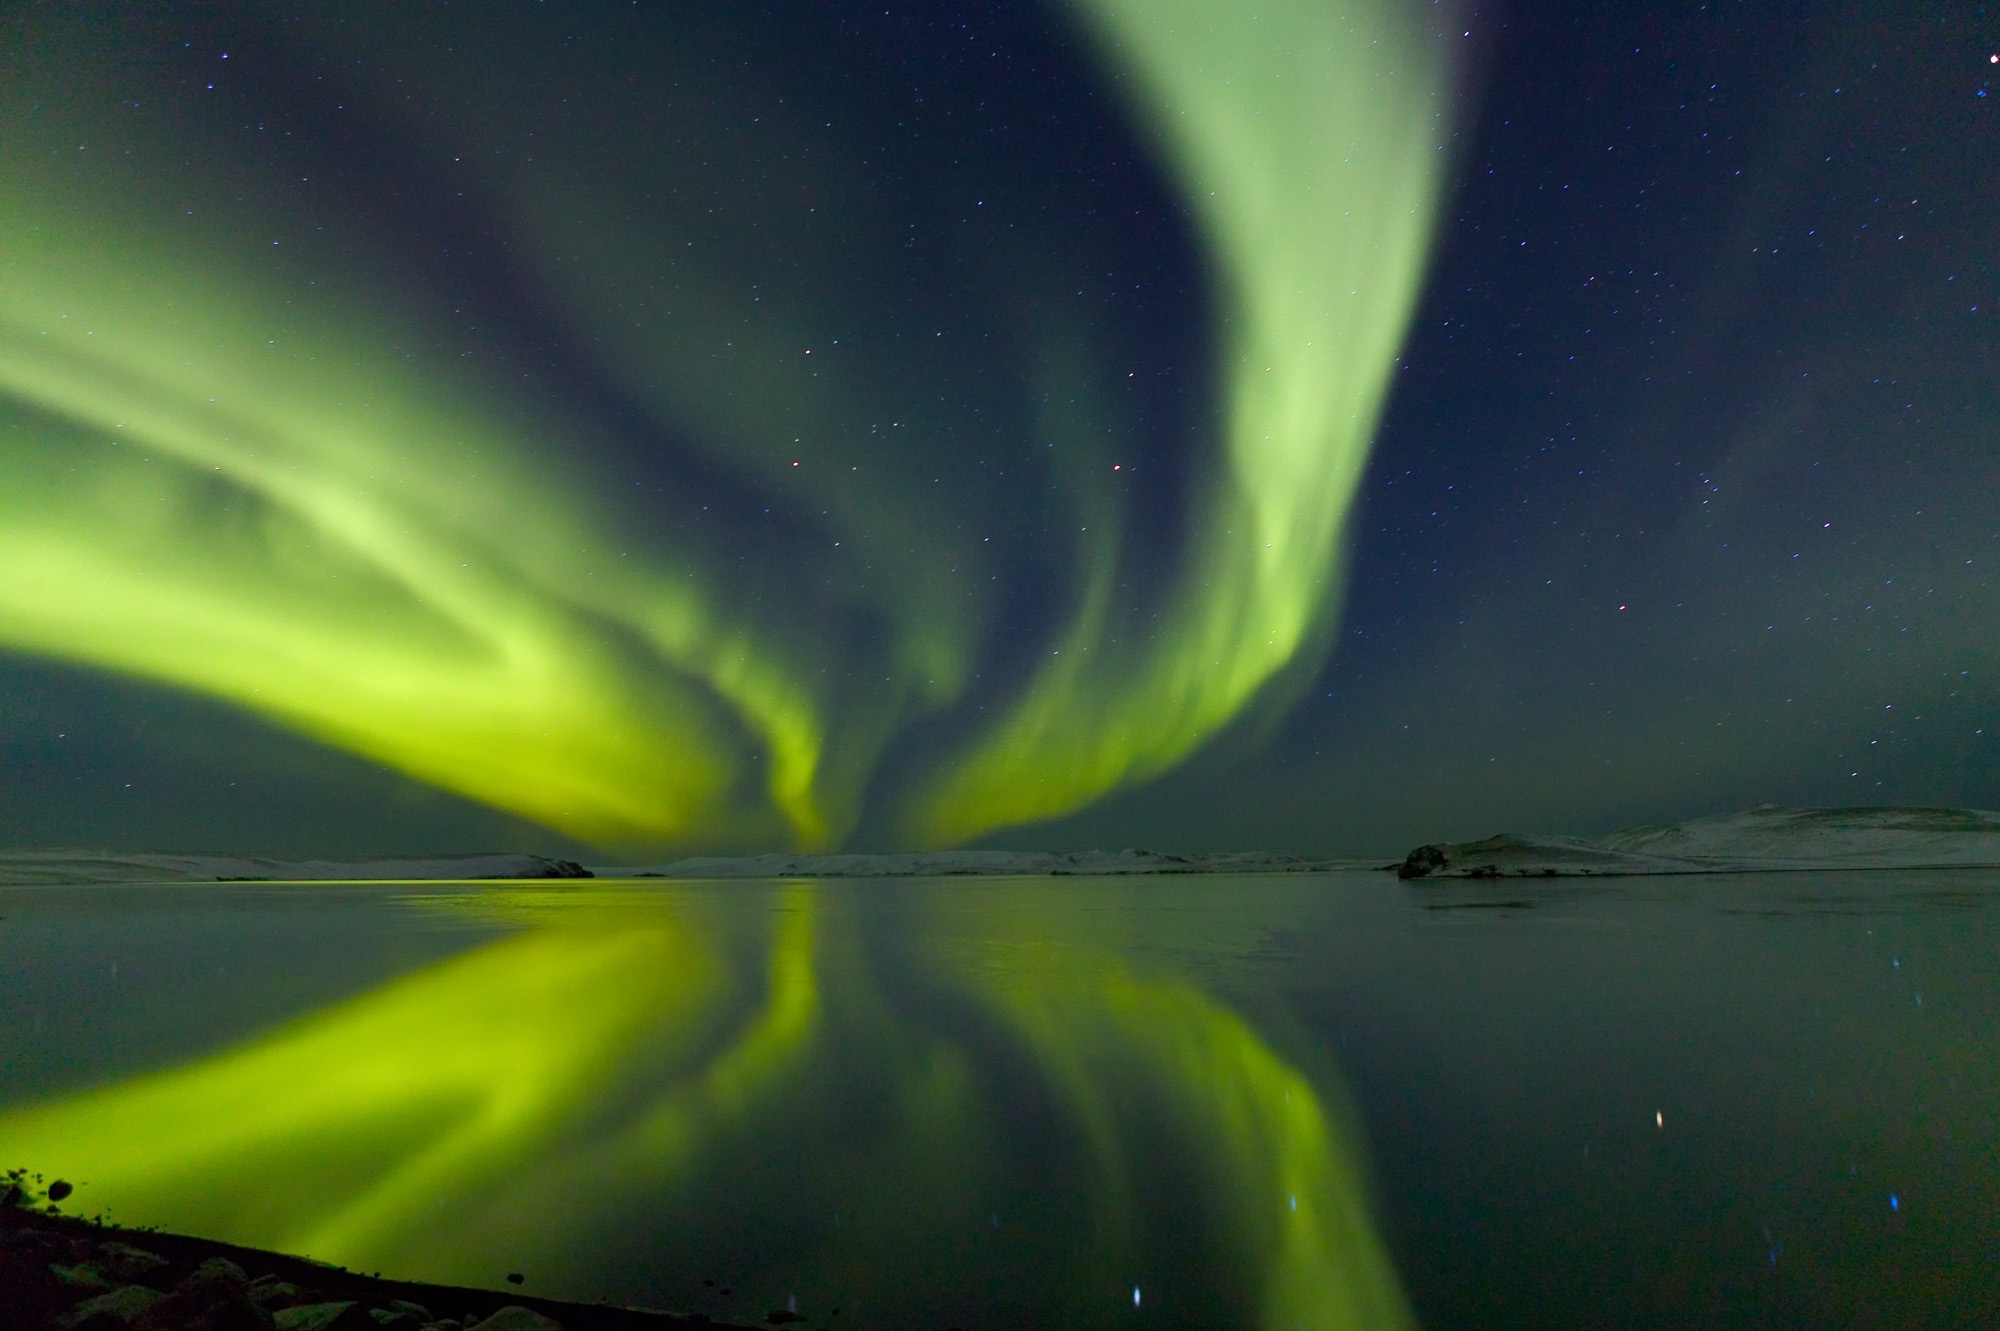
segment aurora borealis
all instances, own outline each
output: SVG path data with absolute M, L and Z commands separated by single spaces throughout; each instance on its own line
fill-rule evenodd
M 436 1279 L 617 1299 L 756 1321 L 798 1297 L 816 1325 L 1302 1327 L 1836 1324 L 1856 1307 L 1913 1325 L 1995 1311 L 1991 871 L 1408 883 L 1375 869 L 1423 843 L 1663 824 L 1759 805 L 2000 807 L 2000 549 L 1999 30 L 1981 4 L 1812 6 L 1149 0 L 353 3 L 0 4 L 0 843 L 66 866 L 168 850 L 231 882 L 3 885 L 0 938 L 0 1165 L 64 1175 L 79 1208 Z M 236 881 L 271 860 L 523 851 L 631 873 L 686 855 L 950 847 L 1105 852 L 1160 875 L 382 885 Z M 1350 871 L 1196 875 L 1138 848 L 1356 858 Z
M 1759 803 L 1993 805 L 1994 439 L 1992 39 L 1974 10 L 1944 9 L 1920 39 L 1901 10 L 1864 6 L 1838 25 L 1764 5 L 1673 18 L 1555 3 L 1503 14 L 1427 6 L 1129 6 L 1105 2 L 986 7 L 523 7 L 514 22 L 472 25 L 451 8 L 361 5 L 297 19 L 248 3 L 165 17 L 8 5 L 1 206 L 0 833 L 10 844 L 333 853 L 500 847 L 589 856 L 964 844 L 1385 854 L 1507 827 L 1588 834 Z
M 1039 125 L 957 124 L 991 88 L 970 81 L 926 127 L 941 151 L 973 131 L 1016 141 L 931 180 L 902 174 L 911 150 L 881 142 L 898 102 L 809 64 L 811 31 L 858 49 L 894 26 L 800 11 L 792 44 L 723 17 L 576 11 L 471 32 L 446 15 L 359 8 L 340 21 L 292 23 L 248 9 L 191 28 L 130 13 L 92 25 L 28 6 L 8 72 L 0 334 L 5 423 L 0 641 L 17 651 L 194 690 L 433 785 L 600 847 L 837 845 L 867 819 L 880 836 L 933 845 L 1064 813 L 1178 762 L 1288 673 L 1312 669 L 1338 609 L 1342 527 L 1421 274 L 1440 171 L 1442 58 L 1419 22 L 1381 6 L 1336 20 L 1310 5 L 1275 6 L 1248 22 L 1204 7 L 1103 4 L 991 35 L 1054 66 L 1029 77 L 1106 79 L 1121 101 L 1085 100 L 1099 134 L 1130 133 L 1120 175 L 1066 216 L 1062 169 L 1021 160 L 1069 134 L 1060 108 Z M 1129 272 L 1123 232 L 1136 224 L 1162 243 Z

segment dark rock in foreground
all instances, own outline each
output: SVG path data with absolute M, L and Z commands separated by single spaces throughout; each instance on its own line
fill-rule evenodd
M 1765 805 L 1740 813 L 1714 816 L 1676 825 L 1623 829 L 1597 839 L 1500 835 L 1473 842 L 1424 845 L 1413 849 L 1396 870 L 1401 878 L 1494 878 L 1755 872 L 1796 870 L 2000 867 L 2000 812 L 1906 807 L 1799 809 Z
M 178 1235 L 101 1228 L 83 1221 L 0 1204 L 0 1326 L 9 1331 L 672 1331 L 679 1328 L 730 1331 L 707 1318 L 535 1298 L 521 1294 L 385 1280 L 293 1257 Z

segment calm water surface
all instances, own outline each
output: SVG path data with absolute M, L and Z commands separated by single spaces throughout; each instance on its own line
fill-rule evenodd
M 1381 875 L 731 883 L 245 885 L 0 889 L 0 1160 L 78 1181 L 69 1211 L 214 1235 L 408 1277 L 491 1286 L 520 1271 L 532 1293 L 675 1308 L 748 1322 L 793 1307 L 814 1327 L 1990 1327 L 2000 1320 L 2000 874 L 1958 871 L 1423 886 Z

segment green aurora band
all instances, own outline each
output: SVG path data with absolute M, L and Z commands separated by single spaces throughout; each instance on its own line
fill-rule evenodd
M 850 894 L 797 884 L 708 896 L 558 888 L 489 889 L 432 906 L 522 929 L 193 1062 L 0 1113 L 0 1153 L 79 1183 L 73 1210 L 433 1281 L 490 1285 L 506 1261 L 530 1272 L 538 1291 L 592 1299 L 613 1285 L 621 1256 L 674 1254 L 661 1289 L 631 1292 L 694 1306 L 702 1273 L 735 1271 L 746 1298 L 843 1304 L 873 1322 L 949 1317 L 956 1291 L 1013 1289 L 1034 1325 L 1126 1325 L 1125 1292 L 1141 1274 L 1176 1324 L 1324 1331 L 1397 1331 L 1414 1325 L 1386 1248 L 1373 1229 L 1361 1156 L 1335 1107 L 1242 1018 L 1182 978 L 1134 973 L 1107 942 L 1175 942 L 1154 888 L 1117 885 L 1086 904 L 1055 886 L 1040 901 L 978 892 L 933 894 L 882 933 L 908 952 L 886 969 Z M 1011 1210 L 1005 1243 L 986 1227 L 993 1206 Z M 1024 1165 L 1023 1134 L 1045 1160 Z M 1020 1125 L 1024 1102 L 1046 1106 Z
M 643 505 L 597 421 L 535 392 L 460 329 L 448 298 L 405 279 L 381 236 L 335 237 L 300 192 L 319 188 L 286 131 L 144 119 L 126 105 L 187 94 L 147 82 L 144 35 L 111 22 L 84 41 L 30 36 L 0 60 L 0 400 L 0 646 L 195 690 L 428 782 L 607 848 L 834 846 L 854 831 L 889 746 L 971 695 L 997 621 L 988 548 L 927 501 L 923 455 L 853 454 L 837 437 L 872 418 L 944 447 L 938 412 L 906 387 L 946 373 L 905 344 L 893 375 L 842 361 L 837 325 L 795 313 L 749 322 L 726 255 L 690 269 L 700 200 L 648 201 L 655 229 L 618 226 L 620 201 L 568 171 L 588 140 L 463 165 L 445 144 L 509 128 L 509 98 L 439 56 L 367 46 L 364 21 L 315 37 L 326 65 L 367 66 L 377 117 L 397 115 L 405 75 L 430 81 L 409 135 L 427 164 L 491 206 L 545 303 L 641 409 L 728 473 L 818 517 L 808 556 L 790 560 L 754 535 L 711 541 L 690 498 L 676 527 Z M 1185 540 L 1148 607 L 1117 601 L 1128 526 L 1096 428 L 1108 369 L 1076 351 L 1077 331 L 1024 307 L 1018 332 L 1047 390 L 1041 421 L 1076 529 L 1065 610 L 1026 677 L 925 758 L 881 819 L 903 843 L 938 845 L 1065 812 L 1173 765 L 1323 650 L 1338 604 L 1341 530 L 1419 284 L 1441 169 L 1440 68 L 1415 12 L 1364 0 L 1344 15 L 1298 0 L 1242 10 L 1190 1 L 1084 0 L 1078 17 L 1167 164 L 1208 248 L 1217 305 L 1217 433 L 1197 471 Z M 833 170 L 798 154 L 802 187 L 844 199 L 853 228 L 877 227 Z M 830 241 L 801 264 L 841 280 L 839 248 Z M 655 318 L 640 307 L 670 288 L 683 318 Z
M 1125 781 L 1162 772 L 1213 733 L 1332 626 L 1341 531 L 1419 287 L 1442 158 L 1436 90 L 1391 2 L 1354 17 L 1308 1 L 1243 9 L 1193 0 L 1096 0 L 1085 7 L 1102 32 L 1108 59 L 1130 72 L 1213 248 L 1224 292 L 1224 457 L 1163 628 L 1134 650 L 1133 629 L 1108 615 L 1109 561 L 1084 571 L 1084 605 L 1061 647 L 1012 715 L 955 769 L 918 822 L 932 841 L 957 841 L 996 826 L 1061 815 Z

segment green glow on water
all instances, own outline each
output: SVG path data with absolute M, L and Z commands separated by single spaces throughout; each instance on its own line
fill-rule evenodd
M 1104 1197 L 1126 1200 L 1145 1167 L 1127 1145 L 1135 1119 L 1164 1111 L 1207 1174 L 1209 1205 L 1236 1262 L 1257 1271 L 1254 1299 L 1265 1328 L 1342 1328 L 1414 1326 L 1386 1248 L 1373 1230 L 1358 1169 L 1310 1083 L 1273 1053 L 1239 1017 L 1186 984 L 1139 981 L 1108 958 L 1065 958 L 1064 972 L 998 986 L 997 1000 L 1030 1041 L 1090 1134 Z
M 538 1290 L 588 1298 L 634 1278 L 618 1262 L 685 1280 L 764 1254 L 747 1284 L 769 1299 L 793 1290 L 889 1315 L 897 1298 L 966 1299 L 995 1284 L 1028 1291 L 1035 1314 L 1069 1326 L 1109 1321 L 1137 1283 L 1181 1319 L 1281 1328 L 1401 1328 L 1412 1323 L 1371 1218 L 1359 1155 L 1313 1085 L 1240 1017 L 1183 980 L 1138 975 L 1101 945 L 1104 909 L 1035 911 L 1045 925 L 1019 937 L 977 903 L 941 903 L 916 931 L 932 941 L 895 963 L 859 943 L 852 899 L 811 888 L 740 888 L 725 902 L 524 888 L 471 897 L 461 909 L 526 928 L 195 1062 L 0 1114 L 0 1156 L 79 1182 L 70 1210 L 305 1254 L 360 1269 L 483 1286 L 523 1268 Z M 984 1014 L 940 1025 L 935 1013 Z
M 497 944 L 384 987 L 240 1049 L 7 1119 L 0 1134 L 17 1153 L 62 1159 L 89 1187 L 93 1205 L 124 1223 L 148 1223 L 366 1266 L 420 1251 L 438 1197 L 491 1186 L 578 1120 L 639 1041 L 686 1040 L 692 1018 L 714 995 L 713 964 L 686 932 L 655 927 L 615 933 L 543 932 Z

